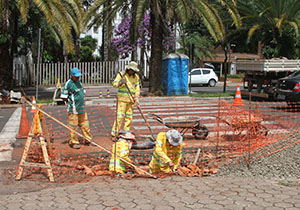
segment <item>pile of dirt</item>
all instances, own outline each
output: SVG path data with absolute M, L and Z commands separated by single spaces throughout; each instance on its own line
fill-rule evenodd
M 297 143 L 289 146 L 289 147 L 271 155 L 253 160 L 248 163 L 247 161 L 247 157 L 245 157 L 245 161 L 239 164 L 230 165 L 219 167 L 219 171 L 217 176 L 227 176 L 250 177 L 259 177 L 283 179 L 287 179 L 291 178 L 296 179 L 300 179 L 300 142 Z

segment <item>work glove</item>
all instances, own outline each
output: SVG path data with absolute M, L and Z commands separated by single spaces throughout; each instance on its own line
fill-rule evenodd
M 171 160 L 170 162 L 168 162 L 170 168 L 173 170 L 174 164 Z
M 119 86 L 120 86 L 126 83 L 127 82 L 126 78 L 123 77 L 119 82 Z

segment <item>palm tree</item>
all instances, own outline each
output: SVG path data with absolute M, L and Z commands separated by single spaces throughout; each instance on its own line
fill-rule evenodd
M 37 7 L 45 16 L 47 21 L 53 28 L 63 41 L 68 51 L 72 51 L 72 43 L 70 37 L 70 25 L 68 21 L 67 15 L 61 0 L 35 0 L 31 1 L 25 0 L 0 0 L 0 30 L 1 34 L 0 49 L 0 59 L 6 62 L 1 62 L 0 67 L 0 80 L 1 86 L 6 87 L 12 87 L 13 71 L 13 61 L 14 49 L 12 40 L 16 39 L 14 36 L 13 30 L 17 27 L 18 19 L 18 14 L 20 14 L 24 22 L 28 21 L 27 20 L 27 14 L 31 3 L 37 6 Z
M 243 15 L 243 18 L 246 23 L 251 24 L 251 26 L 248 32 L 248 42 L 252 38 L 254 34 L 259 33 L 260 41 L 266 42 L 266 36 L 270 40 L 269 36 L 272 38 L 271 42 L 275 43 L 273 47 L 276 48 L 285 48 L 285 46 L 278 46 L 282 39 L 284 34 L 285 30 L 292 29 L 296 37 L 299 37 L 300 21 L 299 19 L 300 15 L 300 4 L 299 0 L 253 0 L 252 8 L 248 3 L 245 7 L 245 2 L 241 2 L 241 6 L 240 9 Z M 281 49 L 279 49 L 277 54 L 275 51 L 271 57 L 284 56 L 280 53 Z
M 127 1 L 125 0 L 115 0 L 110 1 L 104 0 L 95 0 L 92 6 L 90 7 L 85 19 L 90 22 L 89 23 L 88 28 L 103 26 L 102 35 L 102 39 L 101 54 L 102 60 L 108 60 L 109 57 L 111 57 L 111 53 L 110 40 L 112 36 L 112 32 L 113 28 L 112 26 L 114 21 L 116 18 L 118 13 L 122 13 L 129 8 L 128 5 L 129 5 Z
M 210 5 L 207 0 L 175 0 L 171 1 L 161 0 L 139 0 L 137 6 L 136 24 L 138 24 L 142 19 L 146 11 L 150 11 L 150 20 L 152 29 L 151 46 L 150 71 L 150 86 L 149 91 L 153 93 L 161 90 L 161 71 L 163 51 L 163 47 L 162 42 L 165 34 L 167 33 L 168 29 L 167 25 L 168 21 L 175 21 L 174 24 L 178 22 L 184 22 L 190 19 L 195 15 L 199 15 L 208 29 L 212 37 L 217 41 L 223 42 L 226 38 L 226 34 L 223 23 L 214 5 Z M 123 11 L 131 7 L 127 5 L 133 5 L 131 0 L 120 0 L 110 1 L 111 3 L 109 7 L 105 7 L 105 0 L 96 0 L 94 3 L 93 8 L 90 12 L 90 16 L 95 15 L 94 24 L 100 25 L 107 21 L 112 21 L 115 17 L 118 11 Z M 234 23 L 237 27 L 240 27 L 241 23 L 236 7 L 236 0 L 215 0 L 218 2 L 228 11 L 233 19 Z M 110 11 L 110 16 L 103 18 L 103 11 Z M 102 12 L 97 15 L 96 10 L 97 11 L 102 8 Z
M 172 17 L 176 17 L 175 20 L 182 23 L 187 21 L 197 15 L 201 18 L 214 40 L 223 43 L 227 41 L 226 35 L 226 31 L 222 20 L 218 14 L 216 7 L 216 5 L 210 5 L 208 1 L 202 0 L 178 0 L 174 1 L 156 0 L 151 0 L 150 3 L 150 7 L 145 7 L 145 3 L 148 1 L 140 1 L 138 13 L 146 9 L 146 8 L 150 8 L 152 28 L 151 56 L 150 65 L 150 86 L 149 91 L 153 93 L 161 90 L 161 74 L 162 54 L 163 56 L 162 48 L 163 32 L 166 31 L 166 22 L 172 18 Z M 224 9 L 224 6 L 231 16 L 233 20 L 234 25 L 239 28 L 242 24 L 237 10 L 235 1 L 217 0 L 221 5 Z

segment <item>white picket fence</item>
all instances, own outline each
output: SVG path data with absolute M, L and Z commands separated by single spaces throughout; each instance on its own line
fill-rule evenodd
M 35 64 L 26 69 L 24 64 L 18 64 L 14 65 L 14 79 L 16 85 L 27 86 L 35 86 L 37 83 L 37 78 L 39 86 L 56 86 L 58 79 L 62 83 L 66 82 L 70 77 L 70 70 L 74 67 L 78 67 L 81 71 L 82 75 L 81 79 L 84 85 L 95 85 L 100 84 L 111 83 L 112 82 L 119 70 L 124 70 L 129 61 L 116 61 L 94 62 L 70 63 L 44 63 L 39 65 Z M 146 76 L 148 71 L 147 66 L 143 71 L 142 75 Z

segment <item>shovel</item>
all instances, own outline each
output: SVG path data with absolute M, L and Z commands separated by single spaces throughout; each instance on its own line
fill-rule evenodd
M 136 101 L 132 94 L 132 93 L 129 88 L 126 82 L 125 85 L 127 89 L 130 94 L 131 97 L 139 111 L 147 126 L 150 131 L 151 135 L 152 138 L 150 138 L 152 142 L 155 142 L 155 140 L 153 132 L 149 124 L 142 111 L 139 105 Z M 119 71 L 119 73 L 122 79 L 123 77 L 122 75 Z

